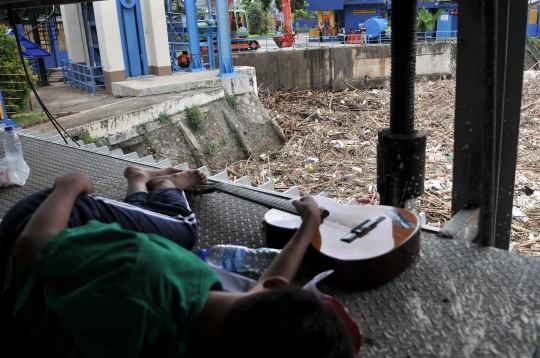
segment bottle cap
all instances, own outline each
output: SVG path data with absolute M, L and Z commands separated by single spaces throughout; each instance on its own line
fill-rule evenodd
M 201 260 L 206 262 L 207 261 L 208 251 L 205 249 L 199 249 L 197 255 Z
M 13 129 L 13 127 L 14 126 L 10 125 L 5 127 L 5 131 L 12 131 Z

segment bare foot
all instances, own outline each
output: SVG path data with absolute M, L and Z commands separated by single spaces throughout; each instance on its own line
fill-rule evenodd
M 148 189 L 153 190 L 165 187 L 174 187 L 180 189 L 184 189 L 197 184 L 205 183 L 207 179 L 206 175 L 200 171 L 195 169 L 196 170 L 189 170 L 153 178 L 147 183 Z
M 158 177 L 183 172 L 180 169 L 171 167 L 164 168 L 158 169 L 150 169 L 133 166 L 128 166 L 124 171 L 124 176 L 130 181 L 138 181 L 146 183 L 152 179 Z

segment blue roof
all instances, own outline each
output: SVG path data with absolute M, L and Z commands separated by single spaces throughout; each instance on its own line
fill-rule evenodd
M 20 42 L 22 47 L 24 47 L 23 54 L 25 57 L 29 57 L 40 58 L 51 56 L 51 54 L 25 37 L 21 35 L 19 35 Z M 12 29 L 9 33 L 9 35 L 14 36 L 14 33 Z

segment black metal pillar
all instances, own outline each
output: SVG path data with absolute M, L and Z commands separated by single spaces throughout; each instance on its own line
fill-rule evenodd
M 378 135 L 377 160 L 377 188 L 380 195 L 380 204 L 404 207 L 407 200 L 415 198 L 423 194 L 424 186 L 426 135 L 422 132 L 414 129 L 414 115 L 416 47 L 417 6 L 417 0 L 402 0 L 393 2 L 392 7 L 391 72 L 390 127 L 380 131 Z
M 28 9 L 29 18 L 31 22 L 31 25 L 33 29 L 32 31 L 34 39 L 34 43 L 39 46 L 41 46 L 41 43 L 37 26 L 37 21 L 34 9 Z M 47 77 L 47 73 L 44 62 L 44 58 L 38 58 L 37 61 L 39 70 L 40 86 L 47 86 L 49 85 Z
M 463 208 L 481 208 L 479 234 L 475 242 L 508 250 L 517 153 L 523 72 L 524 53 L 526 34 L 527 0 L 473 0 L 460 2 L 458 25 L 457 71 L 452 208 L 453 215 Z M 477 35 L 482 34 L 481 40 Z

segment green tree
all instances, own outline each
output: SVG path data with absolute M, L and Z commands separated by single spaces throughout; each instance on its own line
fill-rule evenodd
M 306 11 L 303 9 L 299 9 L 295 11 L 294 12 L 294 19 L 296 20 L 309 18 L 307 16 L 307 11 Z
M 417 32 L 433 32 L 435 28 L 438 18 L 444 13 L 442 10 L 438 10 L 434 15 L 428 10 L 424 7 L 418 10 L 417 23 Z
M 21 62 L 15 38 L 7 33 L 7 27 L 0 24 L 0 86 L 2 90 L 2 94 L 7 112 L 19 112 L 25 110 L 29 102 L 31 87 L 28 83 Z M 28 62 L 25 60 L 29 71 L 31 72 L 31 68 Z
M 262 6 L 262 10 L 266 13 L 270 11 L 272 3 L 272 0 L 260 0 Z
M 291 12 L 293 12 L 293 13 L 297 10 L 301 9 L 305 10 L 306 9 L 305 0 L 292 0 L 290 1 L 291 5 Z M 281 0 L 275 0 L 275 3 L 276 7 L 279 11 L 283 11 L 282 4 Z
M 265 18 L 261 2 L 255 1 L 250 3 L 244 8 L 247 13 L 250 25 L 250 33 L 252 34 L 261 33 Z

